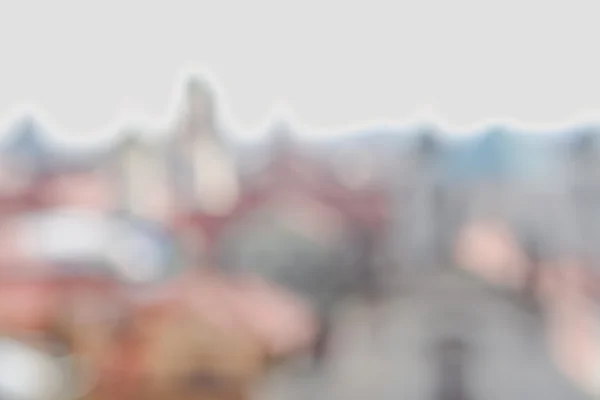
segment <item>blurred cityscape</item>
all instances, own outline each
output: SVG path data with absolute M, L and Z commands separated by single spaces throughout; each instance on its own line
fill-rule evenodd
M 432 125 L 401 129 L 384 128 L 353 132 L 331 140 L 307 141 L 287 120 L 275 121 L 261 142 L 244 145 L 230 139 L 219 120 L 218 104 L 208 83 L 195 76 L 187 84 L 180 114 L 170 127 L 148 132 L 147 127 L 127 126 L 112 141 L 85 148 L 59 144 L 32 114 L 16 120 L 0 144 L 0 398 L 9 400 L 84 399 L 440 399 L 580 399 L 600 396 L 600 316 L 598 312 L 600 240 L 600 126 L 573 127 L 567 131 L 532 134 L 507 125 L 492 126 L 463 139 Z

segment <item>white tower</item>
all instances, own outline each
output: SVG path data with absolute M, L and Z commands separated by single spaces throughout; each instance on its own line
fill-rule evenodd
M 224 215 L 231 211 L 239 199 L 239 183 L 234 159 L 228 151 L 216 125 L 216 112 L 214 92 L 205 80 L 201 78 L 192 78 L 187 83 L 185 90 L 185 102 L 182 112 L 179 129 L 177 133 L 178 139 L 179 152 L 183 158 L 192 180 L 192 206 L 207 214 L 214 215 Z

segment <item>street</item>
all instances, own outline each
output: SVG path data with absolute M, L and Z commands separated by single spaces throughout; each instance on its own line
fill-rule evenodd
M 540 317 L 521 309 L 516 303 L 470 278 L 453 273 L 445 273 L 424 280 L 409 293 L 390 300 L 375 314 L 357 300 L 348 302 L 338 313 L 332 356 L 320 374 L 311 369 L 309 360 L 297 360 L 274 371 L 257 392 L 256 398 L 265 400 L 326 399 L 396 399 L 411 400 L 438 399 L 435 341 L 447 336 L 463 336 L 468 348 L 467 362 L 464 369 L 466 391 L 470 399 L 479 400 L 529 399 L 566 400 L 585 399 L 583 395 L 558 373 L 552 364 L 546 348 Z

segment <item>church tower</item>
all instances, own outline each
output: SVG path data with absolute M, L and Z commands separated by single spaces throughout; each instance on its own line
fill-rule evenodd
M 191 209 L 213 216 L 225 215 L 233 209 L 239 200 L 239 185 L 235 161 L 226 144 L 217 125 L 216 101 L 214 91 L 205 79 L 197 76 L 187 81 L 184 92 L 184 101 L 175 134 L 175 162 L 178 166 L 175 177 L 178 182 L 177 194 L 184 208 Z

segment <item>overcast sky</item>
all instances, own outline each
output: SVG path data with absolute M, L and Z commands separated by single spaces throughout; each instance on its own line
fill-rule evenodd
M 455 125 L 468 125 L 489 118 L 512 118 L 530 124 L 563 122 L 587 114 L 600 107 L 599 4 L 598 0 L 500 0 L 339 1 L 215 0 L 95 0 L 6 0 L 0 4 L 0 48 L 4 53 L 0 61 L 0 115 L 8 116 L 16 106 L 27 104 L 43 108 L 60 129 L 85 136 L 103 129 L 122 116 L 144 115 L 157 119 L 165 116 L 172 102 L 173 87 L 183 67 L 207 67 L 218 80 L 232 124 L 241 132 L 257 130 L 276 103 L 287 103 L 307 127 L 335 129 L 376 120 L 400 120 L 433 112 Z

